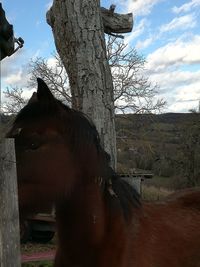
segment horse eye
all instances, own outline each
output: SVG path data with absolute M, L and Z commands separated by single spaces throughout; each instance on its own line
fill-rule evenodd
M 32 142 L 30 146 L 30 149 L 35 150 L 39 148 L 40 146 L 41 145 L 37 142 Z

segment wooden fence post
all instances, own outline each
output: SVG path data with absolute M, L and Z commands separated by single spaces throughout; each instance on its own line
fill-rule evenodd
M 20 246 L 19 222 L 18 203 L 17 185 L 16 164 L 14 144 L 14 139 L 2 139 L 0 142 L 0 267 L 21 267 Z

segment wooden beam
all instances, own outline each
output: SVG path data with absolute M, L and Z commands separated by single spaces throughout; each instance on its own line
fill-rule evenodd
M 16 165 L 14 145 L 14 139 L 2 139 L 0 142 L 0 266 L 3 267 L 21 267 L 20 250 L 20 243 L 19 224 L 18 201 L 17 186 Z
M 111 4 L 110 9 L 108 9 L 101 7 L 101 13 L 103 21 L 104 28 L 104 32 L 108 34 L 113 33 L 127 33 L 132 31 L 133 25 L 133 17 L 132 13 L 124 14 L 122 14 L 114 13 L 115 7 L 116 6 L 112 5 Z

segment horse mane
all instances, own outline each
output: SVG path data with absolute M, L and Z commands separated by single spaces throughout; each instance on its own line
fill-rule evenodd
M 104 194 L 108 202 L 116 203 L 119 202 L 119 205 L 125 218 L 126 219 L 130 217 L 132 213 L 132 208 L 135 207 L 136 208 L 140 206 L 140 197 L 136 190 L 128 183 L 119 176 L 110 166 L 110 157 L 107 152 L 105 152 L 101 145 L 100 138 L 96 128 L 92 121 L 84 114 L 65 105 L 60 101 L 54 98 L 54 100 L 49 103 L 40 103 L 40 101 L 36 101 L 30 102 L 19 112 L 13 124 L 17 124 L 21 122 L 28 122 L 36 120 L 47 117 L 56 118 L 60 118 L 63 122 L 63 131 L 67 133 L 73 141 L 71 144 L 71 148 L 74 154 L 79 154 L 78 150 L 83 144 L 87 146 L 95 145 L 100 158 L 101 166 L 102 185 Z

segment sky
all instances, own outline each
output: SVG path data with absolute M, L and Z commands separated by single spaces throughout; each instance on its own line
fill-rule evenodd
M 188 112 L 188 109 L 197 108 L 200 100 L 200 0 L 105 0 L 101 0 L 101 6 L 109 8 L 111 4 L 116 4 L 116 12 L 121 13 L 133 13 L 134 21 L 134 26 L 131 34 L 125 34 L 125 42 L 131 47 L 135 47 L 139 54 L 143 55 L 146 59 L 144 74 L 153 82 L 159 86 L 158 97 L 167 100 L 166 112 Z M 46 13 L 52 3 L 52 0 L 0 0 L 6 13 L 7 18 L 10 23 L 14 25 L 15 36 L 24 38 L 25 43 L 24 47 L 11 57 L 3 60 L 1 64 L 1 71 L 2 91 L 7 86 L 18 86 L 24 88 L 24 95 L 27 97 L 31 95 L 33 90 L 26 88 L 29 77 L 27 73 L 27 65 L 30 60 L 39 57 L 44 57 L 50 60 L 55 49 L 53 35 L 50 27 L 46 22 Z

